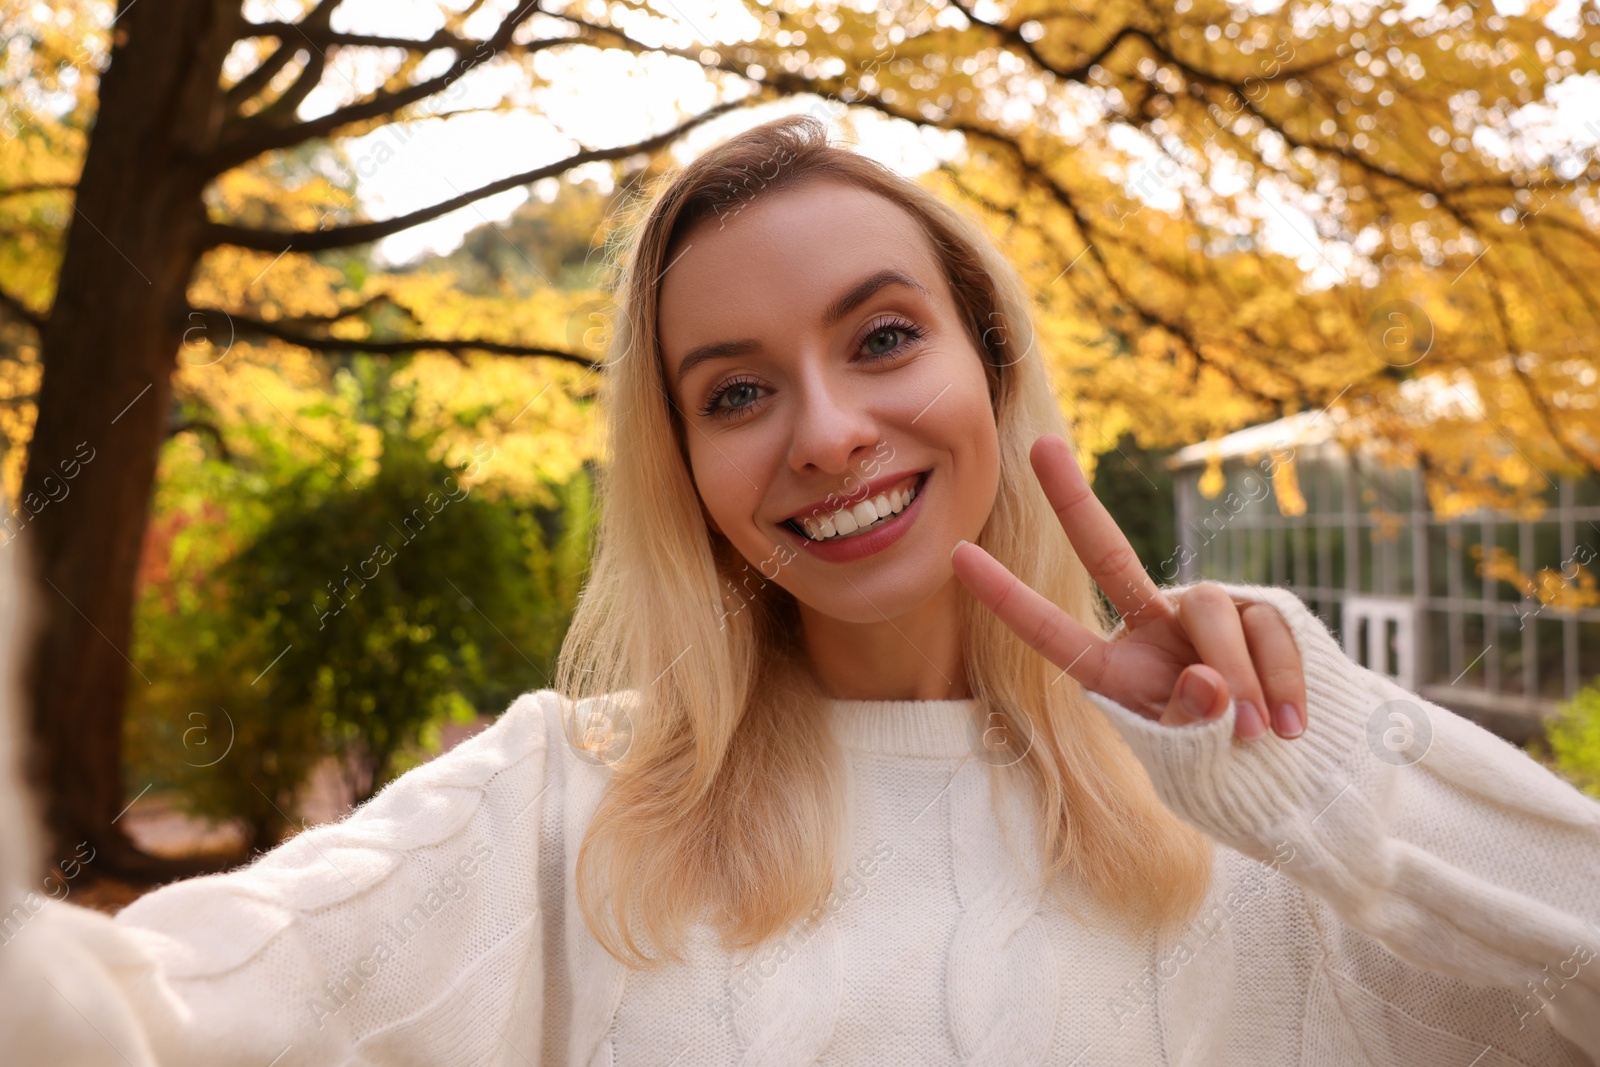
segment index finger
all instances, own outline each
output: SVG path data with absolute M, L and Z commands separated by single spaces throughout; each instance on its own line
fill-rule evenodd
M 1041 436 L 1030 450 L 1030 460 L 1039 481 L 1073 547 L 1096 584 L 1103 590 L 1129 629 L 1149 621 L 1174 615 L 1173 607 L 1144 569 L 1129 541 L 1091 489 L 1067 442 L 1055 433 Z
M 952 566 L 959 580 L 1017 636 L 1087 688 L 1096 692 L 1104 680 L 1110 644 L 1021 580 L 978 545 L 962 541 L 952 553 Z

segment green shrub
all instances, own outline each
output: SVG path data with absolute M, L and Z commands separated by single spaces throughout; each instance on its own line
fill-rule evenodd
M 1572 700 L 1563 704 L 1557 715 L 1546 723 L 1546 736 L 1555 765 L 1574 784 L 1588 794 L 1600 797 L 1600 677 L 1575 693 Z
M 387 430 L 376 474 L 358 485 L 342 474 L 359 468 L 347 455 L 329 456 L 333 464 L 240 477 L 212 499 L 211 519 L 182 530 L 166 547 L 187 581 L 148 586 L 141 592 L 136 645 L 145 680 L 130 687 L 126 761 L 133 791 L 148 783 L 173 791 L 184 809 L 207 819 L 244 821 L 255 848 L 270 848 L 294 825 L 298 797 L 312 769 L 325 755 L 338 758 L 358 802 L 435 750 L 443 724 L 501 712 L 521 691 L 547 686 L 586 569 L 593 524 L 589 473 L 554 488 L 555 509 L 487 498 L 460 485 L 458 471 L 427 457 L 432 440 Z M 205 482 L 205 471 L 185 469 L 174 476 Z

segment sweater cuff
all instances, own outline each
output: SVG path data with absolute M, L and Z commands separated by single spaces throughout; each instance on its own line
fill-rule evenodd
M 1146 718 L 1099 693 L 1086 691 L 1089 698 L 1108 717 L 1146 769 L 1160 797 L 1168 807 L 1215 838 L 1248 855 L 1262 859 L 1274 851 L 1274 843 L 1298 836 L 1285 831 L 1291 822 L 1303 826 L 1317 818 L 1354 780 L 1360 760 L 1373 756 L 1368 750 L 1368 720 L 1383 699 L 1371 685 L 1371 676 L 1348 659 L 1320 619 L 1291 592 L 1280 588 L 1217 582 L 1236 599 L 1269 602 L 1288 622 L 1301 655 L 1307 691 L 1307 724 L 1299 738 L 1285 739 L 1270 731 L 1250 741 L 1233 738 L 1236 708 L 1232 697 L 1220 718 L 1171 727 Z

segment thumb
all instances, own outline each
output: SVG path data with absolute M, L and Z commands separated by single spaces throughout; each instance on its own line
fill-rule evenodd
M 1180 674 L 1160 723 L 1164 725 L 1183 725 L 1220 716 L 1228 707 L 1229 695 L 1225 681 L 1217 671 L 1203 664 L 1192 664 Z

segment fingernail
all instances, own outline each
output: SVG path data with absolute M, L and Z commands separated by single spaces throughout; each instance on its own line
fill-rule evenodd
M 1236 704 L 1236 719 L 1239 735 L 1247 739 L 1253 739 L 1260 736 L 1266 732 L 1266 723 L 1261 713 L 1252 702 L 1245 700 L 1238 700 Z
M 1285 703 L 1277 708 L 1276 728 L 1279 735 L 1287 737 L 1297 737 L 1304 731 L 1304 722 L 1297 709 L 1293 704 Z
M 1216 692 L 1214 685 L 1204 678 L 1195 674 L 1188 674 L 1183 677 L 1180 700 L 1186 710 L 1195 719 L 1201 719 L 1213 704 Z
M 955 551 L 960 547 L 968 543 L 966 540 L 963 539 L 958 541 L 951 551 L 951 557 L 953 557 Z

